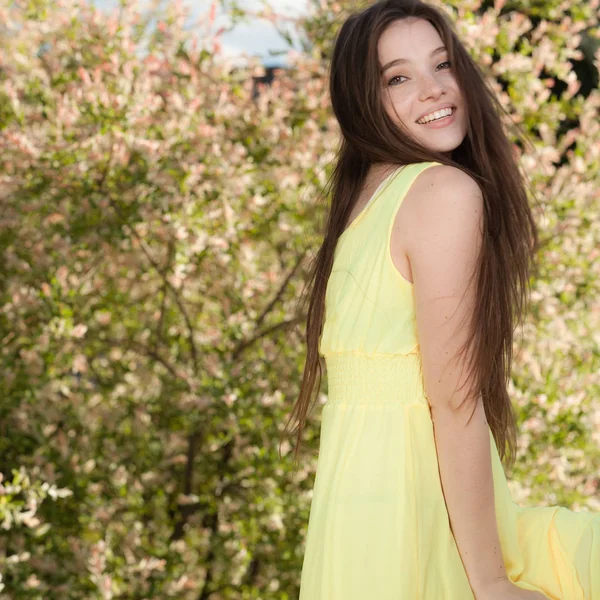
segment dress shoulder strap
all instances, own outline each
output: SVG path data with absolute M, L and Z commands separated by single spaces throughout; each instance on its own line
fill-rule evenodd
M 442 163 L 430 161 L 432 162 L 415 163 L 408 165 L 397 174 L 396 174 L 386 190 L 387 197 L 385 202 L 381 202 L 382 212 L 379 216 L 382 228 L 385 227 L 385 233 L 382 237 L 386 245 L 383 251 L 384 261 L 387 265 L 387 270 L 392 269 L 394 273 L 390 277 L 394 279 L 400 278 L 402 284 L 407 283 L 412 284 L 397 269 L 391 258 L 391 240 L 394 223 L 398 212 L 409 190 L 419 175 L 426 170 L 434 166 L 442 165 Z

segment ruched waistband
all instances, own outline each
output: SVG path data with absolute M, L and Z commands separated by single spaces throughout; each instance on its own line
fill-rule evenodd
M 387 355 L 383 354 L 373 355 L 355 352 L 342 352 L 325 355 L 328 386 L 328 404 L 423 404 L 429 407 L 423 387 L 419 354 L 413 353 L 402 355 Z

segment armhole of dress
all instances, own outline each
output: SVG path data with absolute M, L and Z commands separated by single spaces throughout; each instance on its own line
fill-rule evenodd
M 431 167 L 442 165 L 442 163 L 432 161 L 425 163 L 417 163 L 409 166 L 410 172 L 405 173 L 406 169 L 401 173 L 406 174 L 405 178 L 399 177 L 402 181 L 401 192 L 399 196 L 393 204 L 392 213 L 389 219 L 386 238 L 387 246 L 385 252 L 386 259 L 398 278 L 407 285 L 412 286 L 413 282 L 405 278 L 393 262 L 391 248 L 393 227 L 397 216 L 406 196 L 421 173 Z

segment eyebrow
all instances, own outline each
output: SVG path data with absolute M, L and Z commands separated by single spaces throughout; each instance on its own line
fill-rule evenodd
M 405 63 L 410 61 L 407 59 L 399 58 L 389 62 L 381 68 L 381 73 L 384 73 L 386 70 L 395 65 Z M 430 56 L 434 56 L 436 54 L 446 51 L 446 47 L 444 45 L 433 50 L 430 54 Z

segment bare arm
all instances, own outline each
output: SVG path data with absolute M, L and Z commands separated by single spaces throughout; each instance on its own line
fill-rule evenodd
M 457 410 L 468 390 L 467 367 L 471 349 L 459 359 L 457 352 L 465 342 L 475 296 L 475 282 L 468 284 L 481 246 L 483 225 L 483 200 L 478 184 L 463 172 L 452 167 L 440 166 L 425 171 L 418 180 L 418 197 L 411 207 L 411 236 L 407 245 L 414 285 L 416 318 L 425 390 L 431 409 L 441 481 L 452 531 L 471 586 L 475 594 L 496 580 L 507 578 L 496 523 L 489 431 L 480 393 L 477 397 L 477 407 L 471 421 L 467 423 L 473 409 L 473 397 Z

